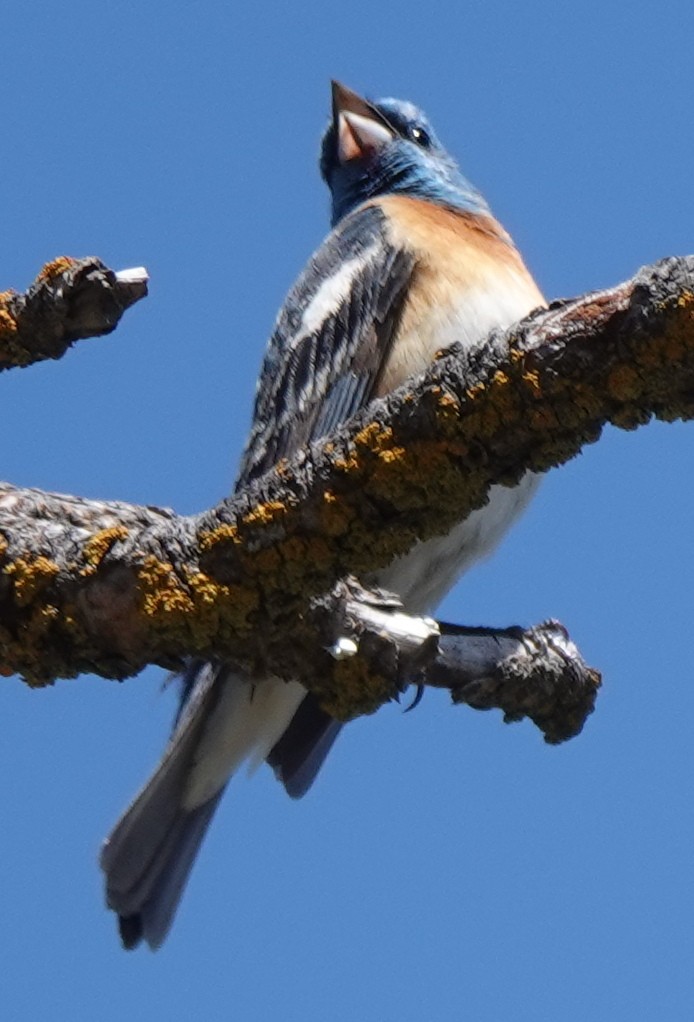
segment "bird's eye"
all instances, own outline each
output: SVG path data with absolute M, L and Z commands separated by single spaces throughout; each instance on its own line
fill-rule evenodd
M 431 144 L 431 139 L 426 130 L 419 126 L 414 126 L 410 128 L 409 133 L 411 140 L 423 148 L 429 148 Z

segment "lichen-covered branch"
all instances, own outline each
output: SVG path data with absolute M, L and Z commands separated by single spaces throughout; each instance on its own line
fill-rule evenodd
M 106 334 L 114 330 L 125 310 L 147 294 L 147 272 L 140 267 L 115 273 L 95 258 L 79 259 L 61 257 L 45 265 L 35 281 L 25 294 L 8 291 L 0 293 L 0 370 L 25 366 L 41 360 L 60 358 L 76 340 Z
M 631 429 L 651 418 L 691 418 L 694 414 L 694 257 L 665 260 L 615 288 L 549 307 L 503 335 L 494 335 L 471 358 L 456 348 L 442 355 L 424 376 L 368 408 L 342 430 L 289 464 L 283 463 L 247 491 L 196 517 L 182 518 L 165 511 L 57 497 L 5 486 L 0 491 L 0 663 L 37 684 L 88 669 L 114 678 L 132 674 L 150 661 L 170 665 L 186 654 L 228 657 L 251 668 L 316 683 L 316 627 L 311 603 L 351 572 L 364 579 L 419 540 L 445 531 L 484 501 L 491 483 L 514 483 L 527 468 L 540 472 L 571 458 L 586 443 L 596 441 L 605 422 Z M 381 689 L 359 656 L 334 661 L 331 670 L 340 674 L 340 705 L 325 691 L 320 697 L 342 717 L 370 708 L 398 690 L 395 676 L 382 679 Z

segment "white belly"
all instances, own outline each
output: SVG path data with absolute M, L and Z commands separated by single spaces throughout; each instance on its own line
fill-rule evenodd
M 539 484 L 540 477 L 528 472 L 518 485 L 512 488 L 497 485 L 491 488 L 487 505 L 471 513 L 468 518 L 446 535 L 417 544 L 405 555 L 375 575 L 376 584 L 398 594 L 408 610 L 417 613 L 431 612 L 464 572 L 475 562 L 491 554 L 507 530 L 526 507 Z

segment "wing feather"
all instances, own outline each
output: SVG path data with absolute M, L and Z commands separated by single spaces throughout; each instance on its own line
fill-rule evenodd
M 413 254 L 393 245 L 389 240 L 385 215 L 376 204 L 362 207 L 343 220 L 318 250 L 287 297 L 271 337 L 259 379 L 252 432 L 242 460 L 237 489 L 270 470 L 281 459 L 290 457 L 303 447 L 327 435 L 371 400 L 398 323 L 416 261 Z

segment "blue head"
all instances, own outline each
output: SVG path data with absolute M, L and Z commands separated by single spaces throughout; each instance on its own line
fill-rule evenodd
M 463 177 L 455 163 L 440 143 L 425 115 L 411 103 L 393 99 L 370 102 L 333 81 L 333 118 L 322 140 L 320 164 L 321 174 L 331 190 L 333 225 L 363 201 L 380 195 L 405 194 L 466 212 L 489 213 L 489 208 L 479 192 Z

